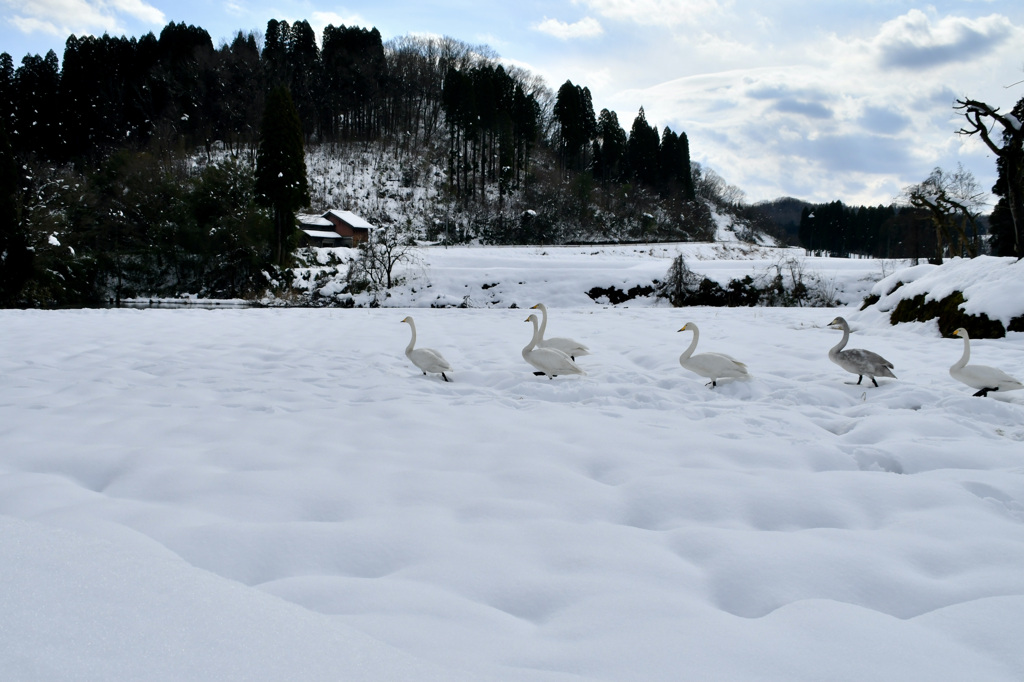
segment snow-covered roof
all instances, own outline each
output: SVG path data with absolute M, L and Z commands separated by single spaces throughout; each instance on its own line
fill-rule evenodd
M 296 216 L 300 224 L 305 225 L 311 225 L 327 227 L 331 227 L 332 223 L 327 219 L 321 215 L 315 214 L 300 214 Z
M 354 228 L 361 228 L 370 230 L 378 228 L 352 212 L 336 209 L 329 209 L 324 215 L 332 214 Z
M 327 231 L 308 229 L 301 229 L 305 234 L 312 238 L 323 239 L 338 239 L 342 237 L 336 231 Z

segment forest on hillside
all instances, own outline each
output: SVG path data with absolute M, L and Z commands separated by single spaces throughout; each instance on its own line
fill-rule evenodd
M 744 205 L 741 192 L 711 170 L 691 162 L 687 133 L 648 124 L 642 105 L 627 132 L 612 110 L 596 111 L 588 88 L 568 81 L 554 91 L 535 75 L 503 63 L 492 50 L 453 39 L 407 36 L 384 43 L 377 29 L 327 26 L 319 43 L 308 22 L 269 21 L 265 34 L 241 33 L 216 48 L 205 29 L 176 22 L 143 37 L 69 36 L 63 54 L 26 55 L 18 66 L 7 52 L 0 56 L 0 306 L 92 305 L 127 296 L 193 293 L 211 297 L 250 297 L 285 278 L 296 241 L 295 212 L 354 207 L 398 241 L 417 239 L 495 243 L 542 243 L 700 240 L 713 235 L 712 210 L 728 211 L 747 235 L 761 230 L 824 253 L 931 257 L 967 247 L 942 238 L 924 206 L 879 207 L 805 206 L 798 225 L 774 219 L 770 207 Z M 360 195 L 351 189 L 359 167 L 377 176 Z

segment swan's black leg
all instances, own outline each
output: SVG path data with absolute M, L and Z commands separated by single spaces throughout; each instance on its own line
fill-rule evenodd
M 995 391 L 999 388 L 984 388 L 972 395 L 975 397 L 987 397 L 988 391 Z
M 875 387 L 879 387 L 879 385 L 876 380 L 875 377 L 871 377 L 873 383 Z
M 423 371 L 423 375 L 426 376 L 427 374 L 427 372 L 425 371 Z
M 862 381 L 863 377 L 863 375 L 858 375 L 858 380 L 857 385 L 860 385 Z
M 445 382 L 451 381 L 447 378 L 447 377 L 444 372 L 441 372 L 441 375 Z
M 545 372 L 541 371 L 534 371 L 533 374 L 537 376 L 545 375 Z

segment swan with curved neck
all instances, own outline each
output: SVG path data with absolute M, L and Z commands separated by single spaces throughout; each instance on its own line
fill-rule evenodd
M 411 339 L 405 350 L 406 355 L 412 363 L 426 375 L 428 372 L 439 373 L 446 382 L 450 381 L 445 373 L 453 370 L 450 365 L 439 352 L 429 348 L 415 348 L 417 337 L 416 327 L 412 316 L 407 316 L 401 322 L 408 323 L 411 329 Z
M 522 350 L 522 356 L 529 364 L 536 368 L 535 375 L 546 375 L 551 379 L 560 374 L 567 375 L 572 374 L 585 375 L 586 373 L 583 369 L 576 365 L 570 356 L 564 352 L 555 348 L 538 347 L 541 334 L 536 314 L 532 314 L 524 321 L 533 322 L 533 335 L 530 341 Z
M 844 349 L 849 340 L 850 330 L 847 321 L 842 317 L 837 317 L 827 326 L 843 331 L 843 336 L 839 343 L 827 352 L 829 359 L 847 371 L 858 375 L 857 385 L 860 385 L 864 376 L 868 376 L 876 388 L 879 386 L 875 376 L 897 378 L 892 372 L 893 364 L 874 352 L 862 349 Z
M 701 376 L 712 379 L 709 385 L 713 388 L 717 386 L 717 380 L 723 378 L 744 378 L 749 375 L 745 364 L 724 353 L 710 352 L 693 355 L 699 340 L 699 328 L 693 322 L 687 322 L 678 332 L 689 330 L 693 332 L 693 337 L 689 346 L 679 357 L 679 361 L 682 367 Z
M 1024 384 L 998 368 L 984 365 L 969 365 L 970 355 L 970 338 L 966 328 L 959 328 L 953 332 L 954 336 L 962 337 L 964 341 L 964 349 L 961 358 L 949 368 L 949 372 L 952 377 L 972 388 L 979 389 L 973 395 L 977 397 L 985 397 L 989 392 L 1015 390 L 1024 388 Z
M 542 302 L 531 307 L 531 309 L 540 309 L 542 316 L 539 333 L 540 338 L 537 344 L 538 347 L 547 348 L 553 348 L 561 351 L 568 355 L 573 361 L 578 356 L 588 355 L 589 351 L 588 347 L 581 343 L 573 339 L 565 337 L 555 337 L 544 339 L 548 317 L 546 306 Z

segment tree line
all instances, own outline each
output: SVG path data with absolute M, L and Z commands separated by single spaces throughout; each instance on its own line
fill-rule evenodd
M 639 181 L 649 185 L 676 183 L 693 199 L 687 138 L 666 128 L 662 134 L 647 125 L 642 107 L 627 138 L 614 113 L 603 110 L 597 121 L 588 89 L 566 82 L 554 96 L 540 79 L 518 68 L 500 65 L 489 47 L 472 46 L 450 38 L 404 37 L 385 45 L 377 29 L 327 25 L 319 45 L 308 21 L 290 23 L 270 19 L 261 47 L 256 33 L 240 33 L 216 49 L 208 33 L 199 27 L 176 22 L 143 37 L 69 36 L 61 63 L 54 52 L 25 56 L 16 69 L 9 53 L 0 54 L 0 115 L 16 154 L 29 154 L 51 162 L 94 162 L 119 149 L 208 150 L 218 141 L 239 152 L 255 149 L 266 96 L 276 86 L 288 87 L 302 125 L 306 143 L 330 143 L 345 140 L 402 139 L 404 144 L 433 139 L 441 130 L 447 132 L 450 166 L 458 191 L 472 194 L 480 180 L 513 187 L 523 183 L 533 146 L 554 140 L 564 169 L 592 171 L 601 181 Z
M 866 207 L 846 206 L 837 201 L 803 207 L 797 228 L 799 243 L 812 252 L 826 252 L 837 256 L 862 255 L 886 258 L 926 258 L 938 264 L 948 257 L 972 257 L 986 252 L 999 256 L 1024 257 L 1024 113 L 1024 97 L 1008 112 L 976 100 L 957 100 L 954 109 L 965 117 L 966 124 L 957 132 L 965 136 L 978 136 L 996 157 L 997 179 L 990 192 L 997 198 L 990 215 L 982 215 L 984 194 L 971 173 L 960 166 L 955 170 L 936 168 L 921 182 L 905 187 L 898 201 L 888 206 Z
M 649 125 L 641 108 L 628 135 L 608 109 L 595 116 L 589 89 L 567 82 L 555 93 L 537 76 L 502 63 L 490 49 L 446 38 L 408 36 L 384 43 L 377 29 L 327 26 L 319 43 L 308 22 L 269 21 L 264 36 L 241 32 L 217 48 L 204 28 L 176 22 L 143 37 L 69 36 L 60 62 L 55 53 L 25 56 L 17 68 L 9 53 L 0 54 L 0 253 L 0 298 L 3 304 L 57 305 L 148 293 L 197 292 L 212 296 L 249 296 L 275 278 L 272 267 L 285 265 L 294 240 L 294 210 L 309 201 L 303 163 L 279 161 L 289 170 L 281 183 L 258 175 L 261 147 L 294 112 L 301 146 L 368 144 L 414 158 L 435 155 L 446 172 L 443 191 L 446 215 L 462 211 L 463 227 L 449 234 L 501 243 L 676 238 L 706 235 L 711 220 L 696 198 L 687 135 Z M 271 99 L 285 92 L 289 103 L 271 112 Z

